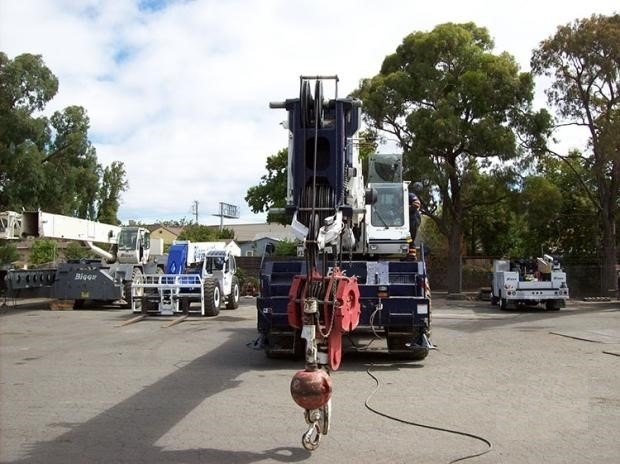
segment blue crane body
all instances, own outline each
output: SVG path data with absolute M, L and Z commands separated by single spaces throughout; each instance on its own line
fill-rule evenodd
M 309 428 L 302 437 L 302 445 L 309 451 L 318 447 L 321 435 L 328 434 L 331 405 L 331 378 L 328 374 L 339 367 L 343 351 L 342 339 L 345 335 L 355 347 L 361 347 L 360 338 L 383 339 L 388 352 L 400 358 L 422 361 L 433 347 L 430 341 L 431 311 L 430 293 L 423 253 L 417 254 L 414 241 L 419 221 L 411 202 L 410 182 L 402 180 L 402 155 L 371 155 L 368 166 L 368 183 L 364 179 L 357 135 L 361 121 L 361 103 L 353 98 L 337 98 L 338 76 L 301 76 L 299 97 L 269 104 L 271 108 L 286 109 L 288 117 L 284 125 L 288 130 L 288 172 L 285 207 L 277 212 L 291 217 L 291 227 L 300 243 L 297 258 L 265 257 L 260 269 L 260 294 L 257 298 L 257 325 L 266 354 L 271 357 L 296 356 L 305 358 L 305 369 L 296 373 L 291 383 L 291 393 L 295 402 L 303 408 Z M 334 83 L 335 97 L 327 100 L 323 95 L 323 82 Z

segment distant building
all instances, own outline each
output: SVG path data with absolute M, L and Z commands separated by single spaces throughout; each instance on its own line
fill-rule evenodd
M 264 253 L 265 247 L 268 243 L 272 243 L 276 246 L 278 242 L 285 241 L 297 241 L 290 226 L 273 223 L 261 223 L 259 224 L 227 224 L 224 227 L 233 231 L 235 239 L 231 244 L 227 244 L 226 248 L 230 250 L 233 255 L 238 256 L 260 256 Z M 183 227 L 176 227 L 166 226 L 159 224 L 155 224 L 147 226 L 151 233 L 151 238 L 163 238 L 165 246 L 172 244 L 183 231 Z M 219 229 L 219 226 L 213 226 L 214 229 Z
M 164 226 L 160 224 L 156 224 L 147 226 L 151 234 L 151 237 L 157 239 L 161 238 L 164 242 L 164 246 L 172 244 L 179 236 L 183 229 L 182 227 L 172 227 Z
M 233 230 L 236 241 L 240 248 L 240 256 L 261 256 L 264 252 L 266 244 L 271 242 L 276 246 L 278 242 L 285 241 L 297 241 L 290 226 L 273 223 L 264 223 L 260 224 L 248 224 L 226 225 L 224 227 Z

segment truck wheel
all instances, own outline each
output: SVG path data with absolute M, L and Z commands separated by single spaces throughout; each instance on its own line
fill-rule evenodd
M 126 280 L 124 286 L 124 297 L 126 304 L 122 307 L 126 309 L 131 309 L 131 299 L 132 301 L 131 293 L 131 289 L 132 283 L 137 281 L 142 278 L 142 272 L 138 267 L 133 268 L 132 275 L 130 280 Z M 136 297 L 136 303 L 135 305 L 136 309 L 140 309 L 142 305 L 142 301 L 140 297 L 143 295 L 143 289 L 138 291 Z
M 491 295 L 491 305 L 495 306 L 498 305 L 499 301 L 499 298 L 493 295 L 492 297 Z
M 240 291 L 239 283 L 238 278 L 235 276 L 232 278 L 231 291 L 230 295 L 228 295 L 226 303 L 226 309 L 236 309 L 239 307 Z
M 218 281 L 214 279 L 207 278 L 204 283 L 204 294 L 205 316 L 215 316 L 219 314 L 221 301 L 221 293 Z
M 561 305 L 560 304 L 560 300 L 547 300 L 545 305 L 547 311 L 556 311 L 560 310 Z
M 185 314 L 189 313 L 190 306 L 190 302 L 189 298 L 181 298 L 179 301 L 179 307 L 181 312 Z
M 507 302 L 505 298 L 501 298 L 500 301 L 499 309 L 503 311 L 507 310 Z

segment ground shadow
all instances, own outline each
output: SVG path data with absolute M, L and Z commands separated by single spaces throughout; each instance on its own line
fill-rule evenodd
M 457 312 L 461 309 L 473 312 L 472 318 L 452 317 L 436 317 L 433 323 L 439 325 L 456 329 L 469 333 L 488 330 L 503 326 L 533 322 L 548 321 L 550 325 L 546 328 L 553 328 L 553 320 L 578 316 L 585 313 L 607 312 L 620 310 L 620 304 L 616 302 L 598 302 L 594 303 L 576 302 L 571 302 L 565 307 L 555 311 L 547 310 L 543 307 L 522 305 L 514 309 L 500 310 L 498 306 L 485 301 L 467 302 L 467 305 L 447 305 L 434 313 L 439 314 L 445 310 Z
M 270 367 L 264 361 L 264 354 L 248 349 L 246 342 L 257 333 L 251 328 L 231 328 L 229 338 L 217 348 L 193 360 L 156 382 L 83 423 L 73 424 L 52 424 L 48 426 L 63 426 L 71 429 L 53 440 L 35 443 L 30 446 L 26 457 L 9 462 L 17 464 L 35 464 L 158 463 L 249 463 L 270 460 L 282 462 L 298 462 L 310 455 L 302 448 L 279 448 L 256 452 L 212 449 L 208 447 L 209 430 L 205 430 L 205 448 L 175 451 L 165 450 L 154 444 L 208 397 L 239 385 L 239 376 L 250 369 L 266 369 Z

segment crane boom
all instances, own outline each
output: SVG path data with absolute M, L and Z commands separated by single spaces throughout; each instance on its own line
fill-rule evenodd
M 117 242 L 118 236 L 121 230 L 121 226 L 101 223 L 94 221 L 39 211 L 21 213 L 22 219 L 21 236 L 31 236 L 45 238 L 49 238 L 113 244 Z
M 112 260 L 116 259 L 113 254 L 93 244 L 96 243 L 117 244 L 122 227 L 83 219 L 40 211 L 35 211 L 18 213 L 10 211 L 0 213 L 0 237 L 11 240 L 29 237 L 61 239 L 82 241 L 94 252 L 107 260 Z

